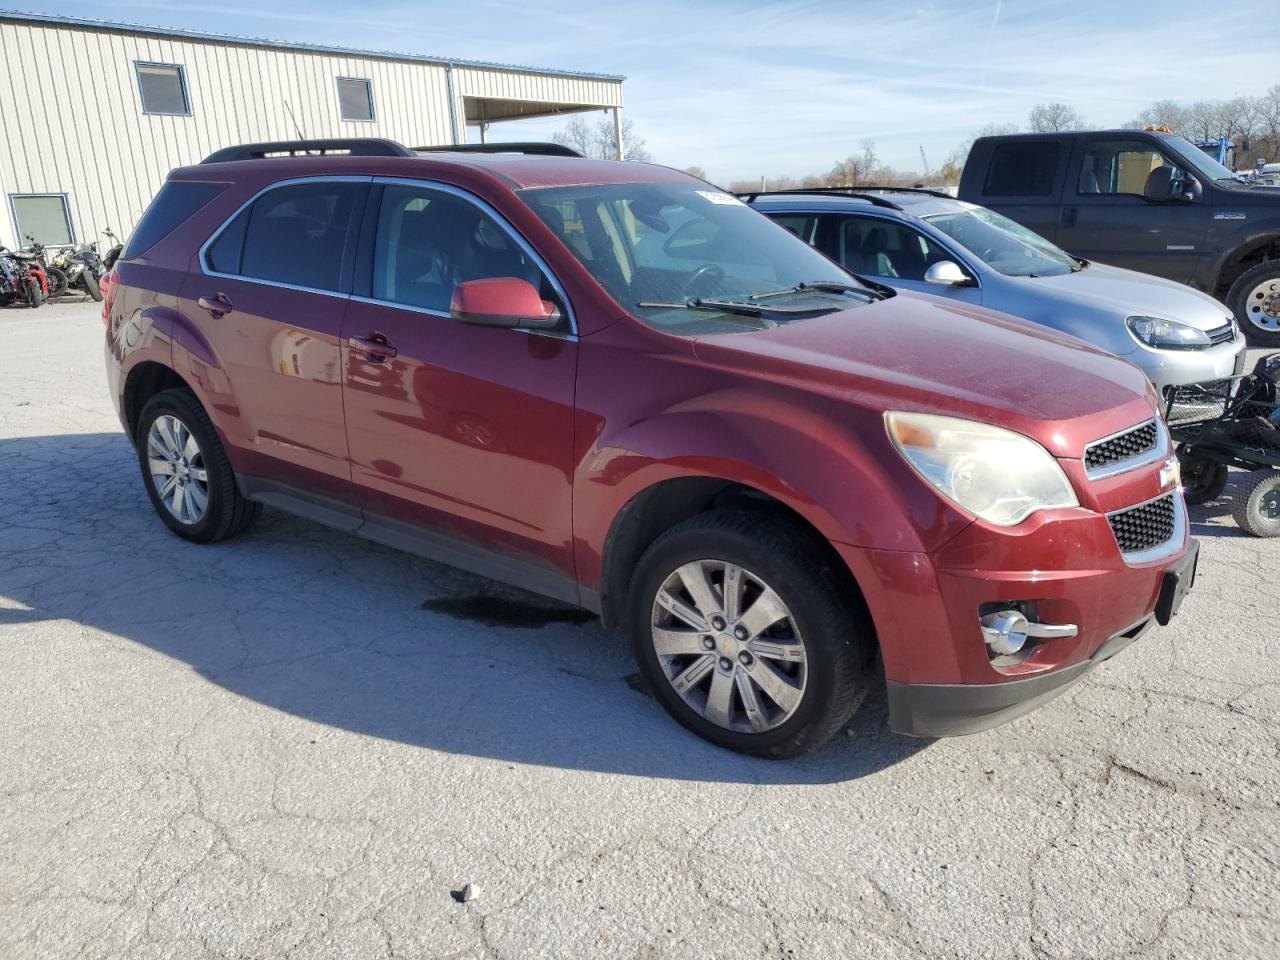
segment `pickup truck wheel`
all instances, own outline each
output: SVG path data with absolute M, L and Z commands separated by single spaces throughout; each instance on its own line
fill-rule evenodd
M 1261 470 L 1250 474 L 1242 485 L 1232 505 L 1233 517 L 1241 528 L 1255 536 L 1269 538 L 1280 536 L 1280 470 Z
M 1244 273 L 1232 284 L 1228 296 L 1228 304 L 1250 344 L 1257 346 L 1280 346 L 1280 260 L 1270 260 L 1252 267 Z
M 228 459 L 211 421 L 193 393 L 186 389 L 170 389 L 157 394 L 145 404 L 139 418 L 135 444 L 145 486 L 156 512 L 173 533 L 197 543 L 211 543 L 236 535 L 249 527 L 260 513 L 261 506 L 242 497 Z
M 773 758 L 790 758 L 817 748 L 848 722 L 865 695 L 873 645 L 869 625 L 860 622 L 806 536 L 784 520 L 761 514 L 713 511 L 675 526 L 651 545 L 637 565 L 629 608 L 633 645 L 641 670 L 660 701 L 678 722 L 713 743 L 736 751 Z

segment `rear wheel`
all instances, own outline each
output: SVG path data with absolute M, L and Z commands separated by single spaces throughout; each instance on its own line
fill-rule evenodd
M 28 307 L 33 308 L 38 308 L 43 302 L 43 295 L 40 284 L 34 280 L 28 279 L 23 283 L 25 297 Z
M 844 600 L 840 586 L 819 558 L 809 537 L 784 520 L 760 514 L 715 511 L 692 518 L 666 532 L 645 552 L 636 568 L 628 611 L 634 648 L 641 669 L 660 702 L 679 723 L 713 743 L 737 751 L 774 758 L 794 757 L 818 747 L 848 722 L 865 695 L 873 642 L 870 627 Z
M 1269 260 L 1255 266 L 1243 273 L 1231 286 L 1227 301 L 1248 341 L 1255 346 L 1280 346 L 1280 260 Z
M 1203 504 L 1215 499 L 1223 493 L 1228 477 L 1228 468 L 1223 464 L 1195 454 L 1184 454 L 1180 459 L 1180 465 L 1184 497 L 1189 504 Z
M 1280 536 L 1280 470 L 1260 470 L 1250 474 L 1246 479 L 1232 505 L 1233 516 L 1239 526 L 1255 536 L 1268 538 Z
M 251 525 L 260 513 L 260 505 L 244 498 L 240 493 L 227 456 L 209 418 L 193 394 L 187 389 L 170 389 L 157 394 L 146 403 L 139 418 L 135 443 L 146 490 L 158 515 L 173 532 L 195 542 L 210 543 L 236 535 Z

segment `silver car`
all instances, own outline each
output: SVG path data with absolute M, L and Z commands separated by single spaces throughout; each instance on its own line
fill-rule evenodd
M 1128 360 L 1143 369 L 1157 389 L 1224 378 L 1244 371 L 1246 342 L 1229 311 L 1217 301 L 1180 283 L 1075 258 L 1038 235 L 991 210 L 934 191 L 881 189 L 870 191 L 838 190 L 748 194 L 743 199 L 853 272 L 901 289 L 924 292 L 974 303 L 1066 332 Z

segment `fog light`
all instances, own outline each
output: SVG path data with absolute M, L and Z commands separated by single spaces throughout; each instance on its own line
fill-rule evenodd
M 1005 610 L 995 613 L 988 614 L 981 619 L 983 637 L 990 650 L 996 655 L 1005 656 L 1013 655 L 1019 652 L 1025 644 L 1028 637 L 1028 619 L 1017 610 Z

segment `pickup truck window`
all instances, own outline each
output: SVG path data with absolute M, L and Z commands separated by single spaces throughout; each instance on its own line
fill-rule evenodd
M 1108 139 L 1091 141 L 1085 150 L 1077 185 L 1077 195 L 1143 195 L 1148 178 L 1152 172 L 1162 167 L 1171 167 L 1173 181 L 1181 177 L 1181 170 L 1150 142 L 1139 140 Z
M 1012 197 L 1017 196 L 1051 196 L 1062 150 L 1061 141 L 1002 142 L 993 148 L 983 192 L 986 196 Z
M 982 207 L 973 207 L 960 212 L 936 215 L 924 218 L 932 225 L 956 241 L 991 267 L 1004 275 L 1026 277 L 1055 276 L 1080 270 L 1081 266 L 1074 258 L 1042 237 L 1009 219 Z

